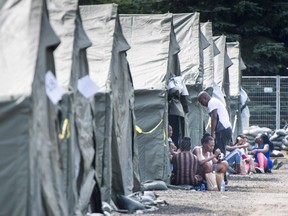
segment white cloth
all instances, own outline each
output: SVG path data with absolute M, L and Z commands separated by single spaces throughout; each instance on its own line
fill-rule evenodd
M 188 91 L 184 82 L 184 80 L 182 76 L 178 76 L 170 78 L 168 85 L 168 89 L 175 88 L 179 91 L 180 95 L 186 96 L 189 95 Z
M 249 101 L 249 98 L 247 94 L 243 88 L 241 88 L 240 91 L 240 96 L 241 106 L 245 105 L 246 102 Z
M 242 87 L 240 93 L 241 109 L 241 118 L 242 126 L 243 130 L 248 131 L 249 131 L 250 123 L 249 125 L 250 115 L 250 111 L 248 107 L 249 106 L 245 106 L 246 103 L 250 101 L 250 100 L 247 94 Z
M 221 101 L 216 98 L 211 98 L 208 103 L 208 107 L 207 105 L 210 114 L 213 110 L 217 109 L 217 113 L 219 118 L 219 122 L 223 125 L 225 129 L 231 127 L 231 123 L 230 122 L 228 113 L 224 105 Z

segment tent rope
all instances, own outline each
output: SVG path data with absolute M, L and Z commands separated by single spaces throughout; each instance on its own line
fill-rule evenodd
M 67 118 L 65 118 L 62 126 L 62 130 L 60 134 L 59 135 L 59 139 L 62 140 L 65 138 L 65 134 L 67 139 L 70 137 L 69 119 Z
M 163 119 L 161 119 L 159 123 L 152 129 L 148 131 L 143 131 L 139 126 L 135 125 L 135 130 L 138 132 L 136 133 L 143 134 L 150 134 L 154 132 L 160 125 L 163 121 Z
M 206 132 L 210 126 L 211 128 L 211 117 L 209 117 L 205 130 Z

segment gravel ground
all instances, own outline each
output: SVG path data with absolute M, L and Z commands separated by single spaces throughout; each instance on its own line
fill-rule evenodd
M 157 206 L 158 210 L 150 212 L 144 213 L 141 215 L 151 215 L 155 216 L 172 215 L 201 215 L 221 216 L 262 215 L 264 216 L 269 215 L 277 216 L 279 215 L 288 216 L 288 171 L 287 169 L 288 163 L 286 158 L 278 158 L 279 161 L 283 161 L 284 165 L 278 170 L 273 170 L 271 174 L 236 175 L 232 175 L 228 176 L 229 183 L 226 187 L 227 191 L 223 192 L 213 191 L 178 190 L 170 189 L 163 191 L 154 191 L 159 196 L 156 200 L 164 200 L 168 204 L 165 206 Z M 131 215 L 140 215 L 138 214 L 128 214 Z

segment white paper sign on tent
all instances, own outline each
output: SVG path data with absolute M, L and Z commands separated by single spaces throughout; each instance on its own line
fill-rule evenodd
M 89 98 L 91 97 L 99 91 L 99 86 L 93 82 L 89 76 L 90 75 L 86 75 L 78 80 L 77 87 L 79 91 L 85 98 Z
M 61 99 L 64 93 L 62 89 L 59 86 L 57 82 L 56 78 L 52 72 L 50 71 L 48 71 L 45 76 L 45 83 L 46 93 L 48 97 L 55 106 Z

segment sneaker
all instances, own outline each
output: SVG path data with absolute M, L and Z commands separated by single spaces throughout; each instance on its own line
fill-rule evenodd
M 273 169 L 276 169 L 278 166 L 278 160 L 276 158 L 273 162 Z
M 273 167 L 275 169 L 280 169 L 283 165 L 283 161 L 279 162 L 275 168 Z
M 265 173 L 264 170 L 258 167 L 255 167 L 256 173 Z
M 268 173 L 272 173 L 272 170 L 270 169 L 268 169 L 264 172 Z

